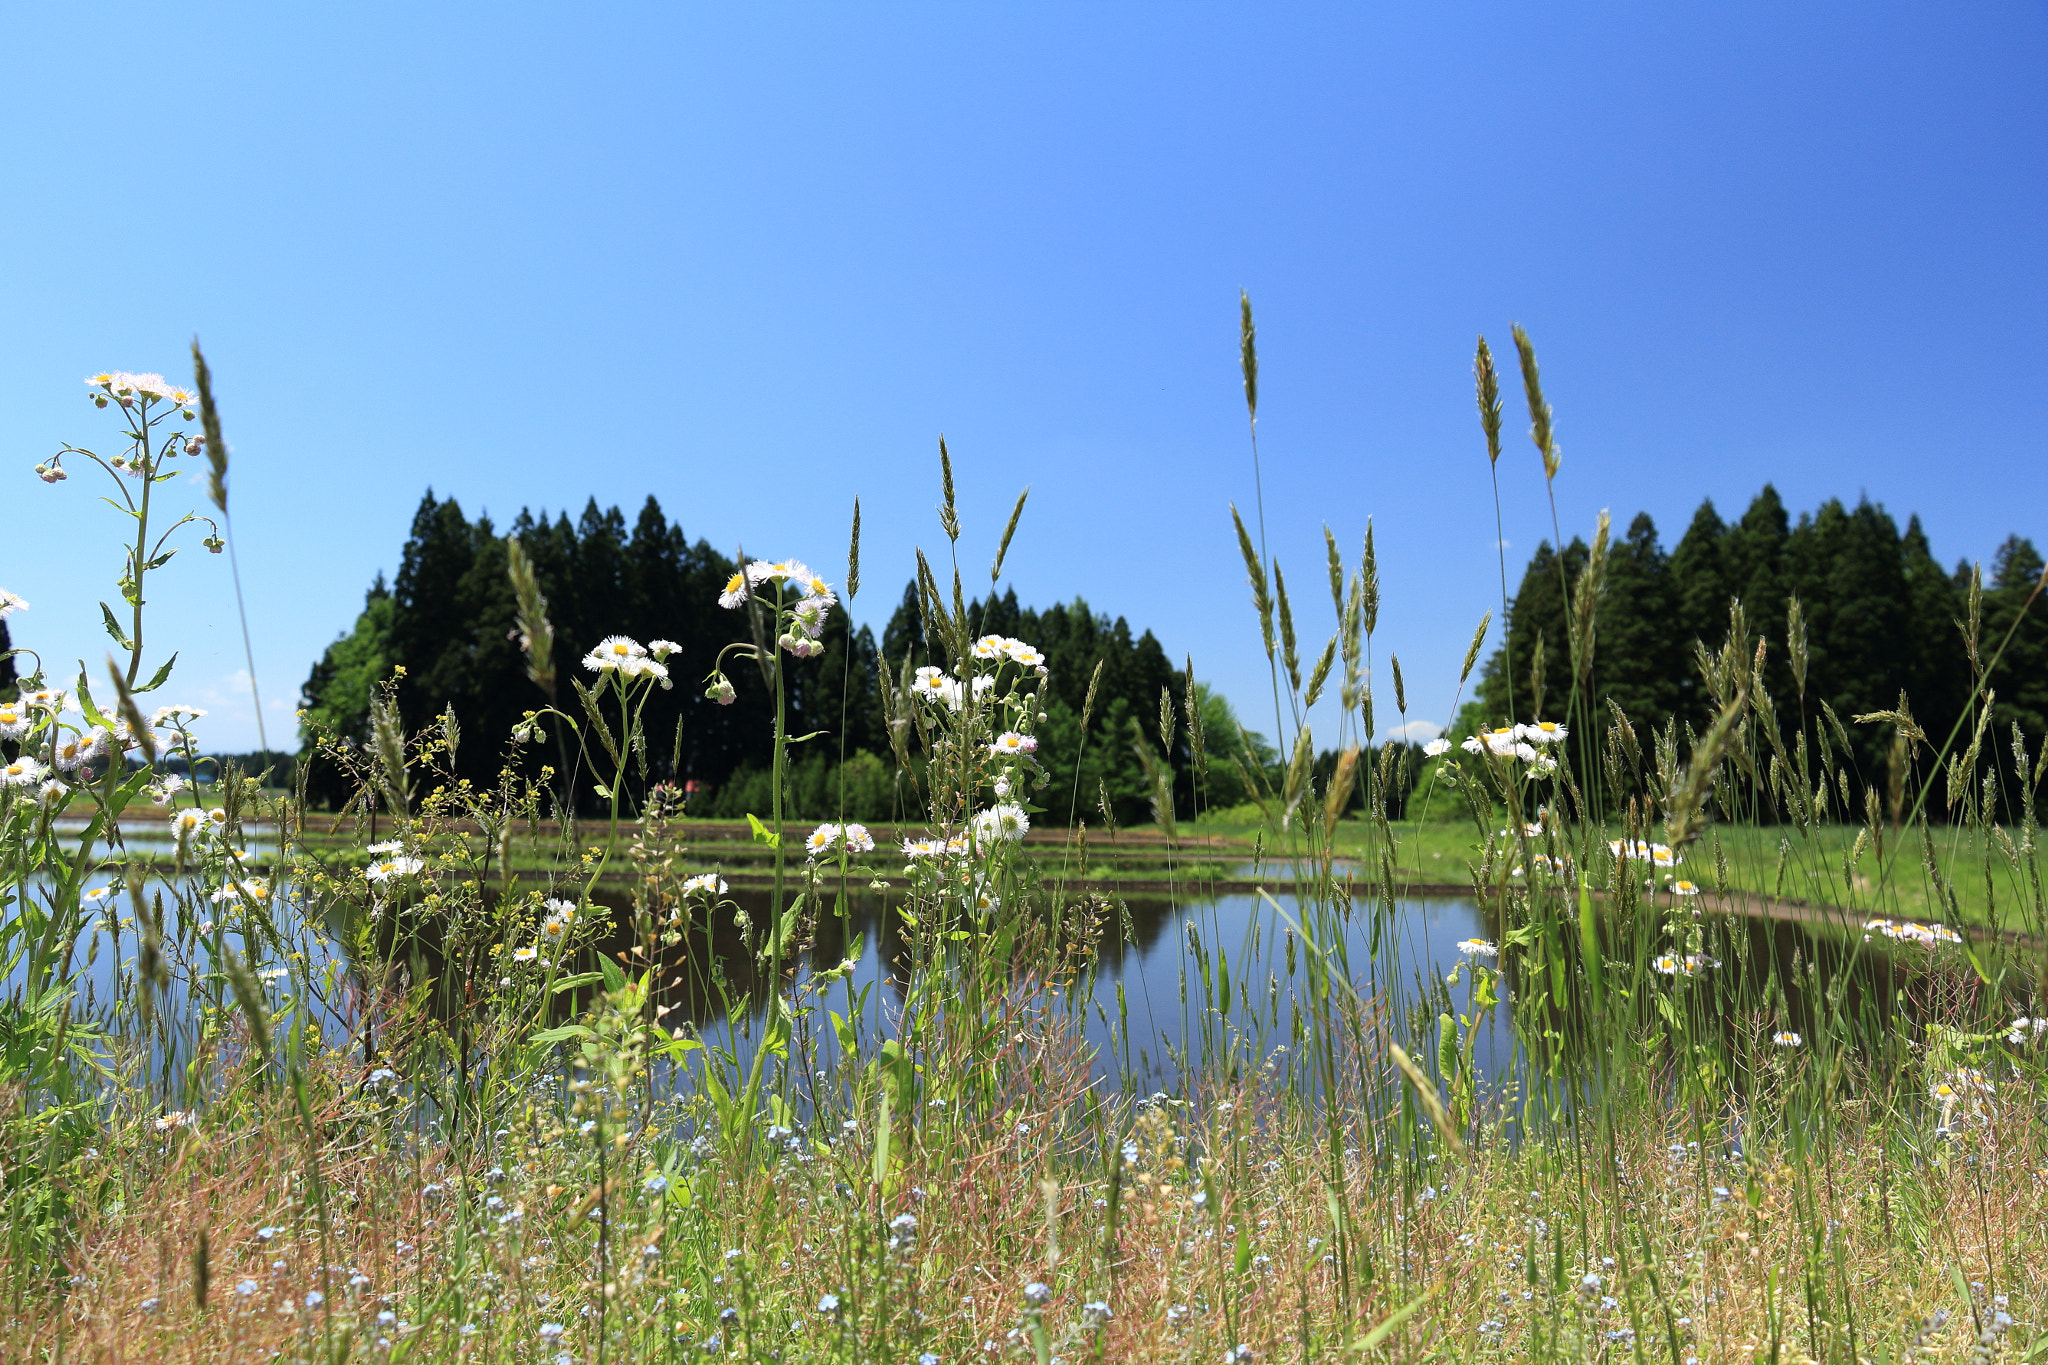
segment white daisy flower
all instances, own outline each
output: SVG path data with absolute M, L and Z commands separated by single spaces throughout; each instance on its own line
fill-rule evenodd
M 925 666 L 916 670 L 912 687 L 919 695 L 935 699 L 943 697 L 950 680 L 943 669 L 932 666 Z
M 1008 652 L 1011 660 L 1024 667 L 1033 669 L 1042 677 L 1048 673 L 1047 657 L 1032 647 L 1019 645 Z
M 1796 1048 L 1802 1045 L 1804 1040 L 1798 1032 L 1786 1030 L 1776 1033 L 1771 1041 L 1777 1046 L 1789 1048 Z
M 663 639 L 656 639 L 649 642 L 648 649 L 657 659 L 664 659 L 670 654 L 678 651 L 682 648 L 678 643 Z
M 848 823 L 843 828 L 843 836 L 849 848 L 856 852 L 868 852 L 874 849 L 875 843 L 871 834 L 864 825 L 857 823 Z
M 728 609 L 734 609 L 744 604 L 749 598 L 749 586 L 747 573 L 743 570 L 732 574 L 718 600 L 721 607 Z
M 793 576 L 792 584 L 805 594 L 807 599 L 819 602 L 822 609 L 828 609 L 837 602 L 836 592 L 826 580 L 807 573 L 801 576 Z
M 551 898 L 544 901 L 543 908 L 553 916 L 566 921 L 573 921 L 580 911 L 577 902 L 559 898 Z
M 32 710 L 40 710 L 52 713 L 62 712 L 66 701 L 66 692 L 49 688 L 21 694 L 20 703 Z
M 538 954 L 537 947 L 529 945 L 515 949 L 513 956 L 515 962 L 524 963 L 534 961 Z
M 936 841 L 930 840 L 920 840 L 916 841 L 905 839 L 902 843 L 902 851 L 906 857 L 913 860 L 938 857 L 945 851 L 944 846 Z
M 53 746 L 52 762 L 57 771 L 73 773 L 86 764 L 100 752 L 104 731 L 94 730 L 82 734 L 62 737 Z
M 59 779 L 50 778 L 43 781 L 37 790 L 36 799 L 38 805 L 46 809 L 51 809 L 60 804 L 69 795 L 71 788 Z
M 5 589 L 0 589 L 0 620 L 3 620 L 17 612 L 29 609 L 30 604 L 18 595 Z
M 181 705 L 171 705 L 159 708 L 152 714 L 150 724 L 152 728 L 177 727 L 187 721 L 203 718 L 209 713 L 204 709 Z
M 1567 728 L 1554 722 L 1542 721 L 1519 726 L 1519 734 L 1522 739 L 1538 744 L 1549 744 L 1559 742 L 1568 737 L 1569 732 Z
M 628 637 L 615 635 L 606 638 L 584 657 L 582 663 L 585 668 L 594 671 L 618 670 L 646 657 L 645 647 Z
M 813 578 L 809 569 L 801 561 L 791 560 L 781 561 L 753 561 L 747 567 L 746 572 L 749 582 L 756 585 L 768 582 L 795 580 L 800 583 Z
M 110 390 L 117 397 L 137 396 L 152 400 L 168 398 L 175 390 L 160 374 L 114 371 L 98 374 L 86 380 L 89 386 Z
M 995 659 L 1008 657 L 1008 648 L 1012 642 L 1006 637 L 991 634 L 978 639 L 970 649 L 976 659 Z
M 181 843 L 191 834 L 204 828 L 207 822 L 207 814 L 196 808 L 188 808 L 177 813 L 171 821 L 171 827 L 174 834 Z
M 153 803 L 160 806 L 168 804 L 189 785 L 184 777 L 176 775 L 169 775 L 152 784 L 148 789 Z
M 1439 756 L 1449 751 L 1452 746 L 1448 738 L 1440 736 L 1427 741 L 1422 748 L 1426 756 L 1433 757 Z
M 1002 757 L 1033 754 L 1039 746 L 1035 738 L 1018 732 L 1010 731 L 1002 734 L 989 746 L 990 756 Z
M 20 705 L 13 703 L 0 703 L 0 739 L 20 740 L 27 734 L 30 724 L 27 713 Z
M 26 787 L 39 781 L 45 769 L 37 760 L 27 755 L 20 755 L 14 759 L 0 764 L 0 785 Z
M 715 873 L 707 873 L 691 877 L 685 880 L 682 886 L 682 892 L 686 895 L 702 892 L 711 895 L 725 895 L 728 889 L 727 883 Z
M 792 619 L 810 639 L 816 640 L 820 637 L 826 623 L 827 610 L 832 603 L 827 598 L 807 597 L 790 610 Z
M 665 681 L 669 678 L 669 671 L 665 665 L 653 658 L 644 656 L 635 656 L 622 661 L 618 666 L 618 671 L 625 676 L 650 676 Z
M 372 863 L 365 871 L 366 879 L 376 882 L 386 882 L 416 875 L 424 869 L 425 863 L 416 857 L 398 856 Z
M 548 918 L 541 926 L 541 932 L 551 938 L 560 938 L 565 932 L 567 927 L 564 921 L 554 918 Z
M 1021 840 L 1029 828 L 1028 816 L 1021 806 L 1011 803 L 1003 803 L 978 813 L 973 818 L 970 826 L 977 836 L 983 839 L 999 838 L 1015 842 Z
M 404 840 L 394 839 L 374 843 L 368 846 L 366 851 L 373 855 L 401 853 L 404 849 Z
M 1683 878 L 1673 882 L 1670 889 L 1677 896 L 1696 896 L 1700 894 L 1700 888 L 1692 882 Z
M 1484 939 L 1465 939 L 1456 944 L 1456 948 L 1463 955 L 1470 957 L 1498 957 L 1498 946 Z
M 1517 742 L 1512 747 L 1512 752 L 1515 757 L 1526 763 L 1535 763 L 1539 757 L 1537 749 L 1531 744 L 1524 742 Z

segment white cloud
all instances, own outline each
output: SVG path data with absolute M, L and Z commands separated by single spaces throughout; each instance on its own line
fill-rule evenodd
M 1435 738 L 1443 733 L 1443 727 L 1436 723 L 1424 720 L 1415 720 L 1389 729 L 1386 733 L 1386 738 L 1411 742 L 1421 742 Z

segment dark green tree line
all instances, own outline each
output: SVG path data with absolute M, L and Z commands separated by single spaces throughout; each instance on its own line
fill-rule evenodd
M 1972 565 L 1944 571 L 1934 559 L 1917 516 L 1901 531 L 1885 508 L 1862 499 L 1853 509 L 1834 499 L 1793 523 L 1775 489 L 1767 485 L 1737 522 L 1724 522 L 1710 501 L 1703 502 L 1678 544 L 1666 553 L 1652 518 L 1640 513 L 1611 544 L 1596 613 L 1591 692 L 1598 727 L 1604 729 L 1610 699 L 1638 725 L 1660 728 L 1674 721 L 1704 729 L 1711 703 L 1696 663 L 1696 644 L 1717 651 L 1728 637 L 1731 598 L 1741 601 L 1752 639 L 1767 641 L 1764 681 L 1782 715 L 1817 717 L 1824 702 L 1841 718 L 1895 708 L 1901 695 L 1937 746 L 1963 715 L 1978 674 L 1967 642 Z M 1589 546 L 1576 538 L 1561 551 L 1545 542 L 1532 556 L 1511 606 L 1505 642 L 1490 658 L 1464 728 L 1506 719 L 1561 719 L 1572 684 L 1568 596 L 1589 560 Z M 2023 621 L 1989 681 L 2001 746 L 2010 724 L 2019 723 L 2036 753 L 2048 728 L 2048 614 L 2038 606 Z M 1985 667 L 2040 577 L 2042 559 L 2031 542 L 2015 534 L 2001 546 L 1983 583 L 1979 654 Z M 1848 726 L 1854 757 L 1865 779 L 1882 782 L 1891 735 L 1877 726 Z M 1805 622 L 1807 667 L 1803 689 L 1795 676 L 1788 641 L 1788 607 L 1796 597 Z
M 552 700 L 529 674 L 517 632 L 504 534 L 516 535 L 533 563 L 554 628 L 555 705 L 582 721 L 571 678 L 589 678 L 579 660 L 607 634 L 673 640 L 681 648 L 668 660 L 674 687 L 654 694 L 646 708 L 649 776 L 716 789 L 740 770 L 768 763 L 773 701 L 758 672 L 745 665 L 730 670 L 740 694 L 724 707 L 702 696 L 719 649 L 748 632 L 746 617 L 716 605 L 734 562 L 669 522 L 652 497 L 629 528 L 619 509 L 600 510 L 592 500 L 577 520 L 521 512 L 502 534 L 486 515 L 470 521 L 454 499 L 437 500 L 430 490 L 418 508 L 395 581 L 374 583 L 352 631 L 330 646 L 307 680 L 301 700 L 309 738 L 317 725 L 359 743 L 368 731 L 370 704 L 379 686 L 401 668 L 394 695 L 407 730 L 421 729 L 452 706 L 463 736 L 456 760 L 458 774 L 488 783 L 498 771 L 517 720 Z M 849 631 L 846 612 L 835 609 L 827 620 L 821 656 L 788 662 L 790 729 L 795 734 L 825 731 L 835 753 L 843 731 L 849 754 L 885 748 L 872 633 Z M 345 798 L 341 775 L 331 764 L 314 764 L 308 782 L 328 801 Z M 524 749 L 517 759 L 527 771 L 562 760 L 554 743 Z

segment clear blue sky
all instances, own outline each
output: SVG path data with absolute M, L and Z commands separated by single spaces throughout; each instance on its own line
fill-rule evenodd
M 1951 6 L 931 6 L 15 7 L 0 58 L 0 407 L 7 415 L 0 582 L 34 604 L 10 624 L 55 659 L 101 658 L 96 599 L 112 595 L 117 527 L 86 477 L 46 488 L 30 472 L 59 442 L 114 443 L 80 380 L 103 367 L 182 373 L 193 332 L 208 345 L 234 450 L 235 524 L 274 743 L 308 668 L 396 556 L 426 486 L 478 513 L 658 499 L 693 534 L 841 572 L 852 497 L 867 510 L 861 619 L 882 621 L 935 527 L 939 432 L 957 456 L 974 576 L 1020 486 L 1035 489 L 1006 576 L 1034 604 L 1080 595 L 1155 632 L 1258 718 L 1271 704 L 1225 505 L 1254 498 L 1235 353 L 1238 288 L 1259 308 L 1267 527 L 1316 640 L 1330 627 L 1319 526 L 1354 554 L 1373 516 L 1386 586 L 1376 652 L 1402 655 L 1415 716 L 1442 721 L 1471 626 L 1499 597 L 1493 516 L 1468 375 L 1474 338 L 1522 321 L 1537 338 L 1564 452 L 1558 509 L 1569 534 L 1647 508 L 1671 543 L 1703 496 L 1733 515 L 1770 479 L 1795 509 L 1861 494 L 1924 518 L 1941 559 L 1986 558 L 2010 531 L 2047 537 L 2048 17 L 2040 3 Z M 160 635 L 187 650 L 166 696 L 213 706 L 217 745 L 253 744 L 225 560 L 178 559 L 153 594 Z M 1503 475 L 1511 573 L 1550 529 L 1539 464 L 1516 411 Z

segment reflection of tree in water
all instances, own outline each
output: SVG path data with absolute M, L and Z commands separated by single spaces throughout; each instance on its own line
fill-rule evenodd
M 748 1017 L 765 1009 L 770 982 L 748 943 L 759 939 L 767 924 L 773 897 L 765 890 L 735 888 L 714 910 L 697 909 L 680 942 L 658 951 L 657 1007 L 667 1009 L 662 1022 L 671 1029 L 686 1022 L 699 1029 L 728 1017 L 733 1002 L 744 1000 Z M 785 964 L 786 976 L 840 963 L 859 945 L 878 944 L 882 966 L 879 978 L 899 1005 L 907 996 L 910 941 L 898 910 L 904 900 L 862 888 L 841 898 L 832 891 L 811 921 L 809 939 L 794 964 Z M 1094 970 L 1112 980 L 1152 951 L 1185 908 L 1161 897 L 1116 902 L 1101 910 L 1100 936 L 1094 950 Z M 631 905 L 600 894 L 597 901 L 611 912 L 613 929 L 598 949 L 614 955 L 633 944 Z M 751 936 L 736 923 L 736 910 L 751 921 Z

